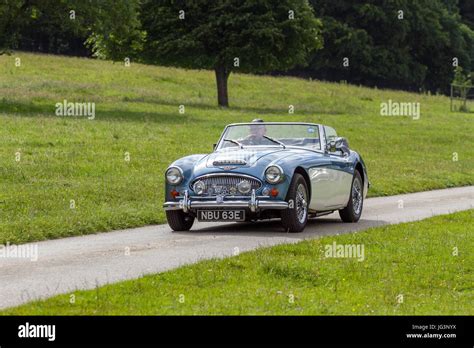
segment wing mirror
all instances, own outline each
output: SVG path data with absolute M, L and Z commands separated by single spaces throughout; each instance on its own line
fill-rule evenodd
M 328 142 L 327 147 L 327 151 L 332 153 L 335 152 L 341 151 L 344 157 L 350 154 L 349 145 L 347 139 L 342 137 L 338 137 Z

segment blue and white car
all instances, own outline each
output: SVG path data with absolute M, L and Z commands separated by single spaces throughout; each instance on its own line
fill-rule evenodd
M 344 222 L 357 222 L 361 216 L 364 202 L 369 186 L 369 182 L 366 167 L 360 155 L 349 147 L 346 139 L 338 137 L 334 129 L 327 126 L 310 123 L 266 122 L 256 120 L 260 122 L 231 124 L 226 126 L 212 153 L 186 156 L 173 162 L 166 171 L 165 177 L 166 183 L 164 207 L 170 227 L 176 231 L 190 230 L 195 220 L 204 221 L 251 221 L 263 219 L 280 218 L 285 231 L 300 232 L 305 228 L 308 218 L 329 214 L 337 210 Z

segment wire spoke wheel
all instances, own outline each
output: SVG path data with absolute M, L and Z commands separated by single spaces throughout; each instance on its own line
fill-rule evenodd
M 302 175 L 298 173 L 295 173 L 292 179 L 286 198 L 289 204 L 288 209 L 282 210 L 281 213 L 281 218 L 282 224 L 286 231 L 291 232 L 299 232 L 303 231 L 307 223 L 308 217 L 309 201 L 309 193 L 307 183 Z
M 357 222 L 360 218 L 362 213 L 363 207 L 364 193 L 363 182 L 362 177 L 359 171 L 355 171 L 353 178 L 352 183 L 349 200 L 347 206 L 339 211 L 339 215 L 344 222 Z
M 300 223 L 304 223 L 306 219 L 307 215 L 307 205 L 306 188 L 301 184 L 299 184 L 297 188 L 296 195 L 296 211 L 298 220 Z
M 352 191 L 352 202 L 355 214 L 359 215 L 361 211 L 362 205 L 362 189 L 360 181 L 357 177 L 354 181 Z

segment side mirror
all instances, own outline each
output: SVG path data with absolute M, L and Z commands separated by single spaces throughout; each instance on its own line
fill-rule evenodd
M 342 137 L 338 137 L 333 140 L 330 141 L 327 145 L 327 151 L 333 153 L 338 151 L 342 151 L 343 156 L 346 156 L 350 154 L 349 145 L 347 139 Z

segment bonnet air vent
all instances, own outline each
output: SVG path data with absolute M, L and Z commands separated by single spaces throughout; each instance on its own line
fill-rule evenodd
M 245 165 L 246 163 L 246 161 L 244 160 L 235 159 L 233 160 L 215 160 L 213 163 L 214 166 L 227 165 Z

